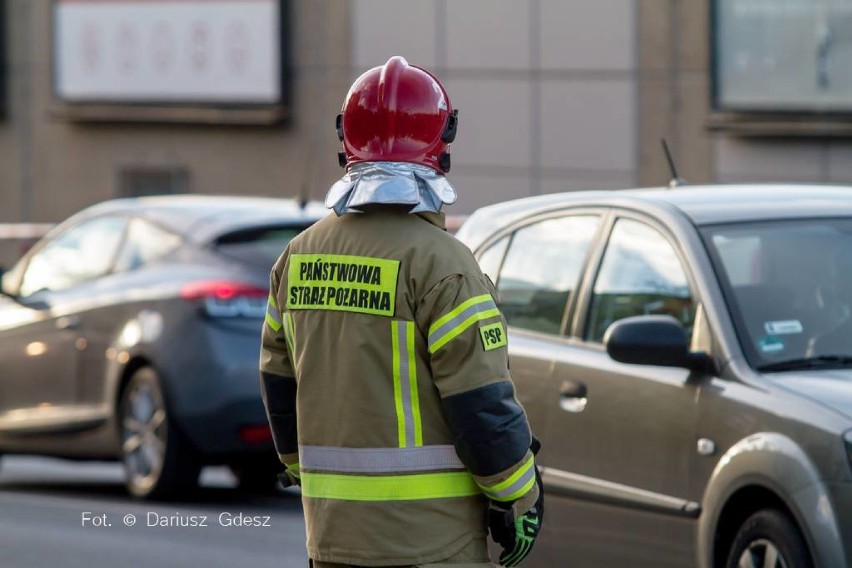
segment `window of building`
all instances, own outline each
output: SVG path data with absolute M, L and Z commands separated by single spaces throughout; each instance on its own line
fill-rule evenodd
M 715 107 L 722 111 L 749 112 L 852 113 L 852 7 L 849 3 L 832 0 L 715 0 L 713 4 L 714 25 L 713 42 Z
M 559 333 L 570 295 L 576 288 L 587 252 L 599 225 L 600 217 L 595 215 L 578 215 L 541 221 L 520 229 L 514 234 L 497 280 L 499 306 L 509 325 L 529 330 L 555 334 Z
M 101 0 L 52 1 L 51 33 L 54 101 L 51 115 L 78 121 L 177 122 L 212 124 L 274 124 L 288 118 L 290 11 L 287 0 L 219 0 L 215 2 L 193 2 L 190 10 L 182 0 L 159 0 L 155 2 L 105 2 Z
M 671 315 L 683 323 L 690 336 L 696 308 L 690 291 L 686 274 L 678 256 L 670 243 L 660 232 L 644 223 L 629 219 L 620 219 L 616 224 L 610 237 L 594 287 L 586 339 L 596 342 L 601 342 L 608 327 L 618 320 L 633 316 L 657 314 Z

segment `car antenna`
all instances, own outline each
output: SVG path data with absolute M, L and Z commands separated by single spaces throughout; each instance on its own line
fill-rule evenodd
M 308 154 L 303 162 L 302 179 L 296 198 L 300 209 L 304 214 L 311 198 L 311 188 L 313 184 L 315 175 L 317 154 L 319 154 L 318 149 L 320 145 L 317 132 L 310 137 L 308 144 Z
M 678 176 L 677 170 L 671 153 L 669 147 L 665 138 L 662 138 L 661 141 L 663 148 L 672 176 L 668 184 L 669 189 L 674 189 L 687 184 L 686 180 Z
M 306 171 L 303 180 L 299 190 L 298 200 L 299 206 L 303 213 L 305 211 L 309 201 L 310 187 L 309 181 L 310 176 L 308 171 Z M 313 161 L 309 159 L 308 162 Z M 306 170 L 310 169 L 306 167 Z

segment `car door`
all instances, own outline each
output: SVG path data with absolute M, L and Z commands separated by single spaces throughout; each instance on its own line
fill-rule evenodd
M 68 228 L 40 244 L 10 274 L 16 281 L 8 289 L 15 297 L 5 297 L 0 310 L 0 386 L 3 395 L 0 399 L 0 429 L 12 430 L 59 426 L 67 418 L 74 415 L 72 408 L 78 401 L 80 352 L 86 349 L 86 342 L 82 332 L 80 314 L 92 300 L 96 292 L 90 285 L 108 272 L 123 235 L 126 221 L 123 217 L 107 216 L 83 221 Z
M 577 285 L 592 242 L 601 225 L 601 211 L 581 210 L 566 215 L 564 212 L 530 220 L 515 230 L 502 236 L 491 245 L 485 247 L 479 257 L 480 267 L 495 282 L 498 293 L 498 306 L 506 319 L 509 329 L 510 368 L 518 398 L 525 409 L 534 434 L 540 438 L 545 434 L 547 413 L 544 406 L 548 398 L 548 378 L 552 371 L 552 347 L 561 341 L 560 336 L 566 321 L 566 310 Z M 550 450 L 546 443 L 538 460 L 544 460 Z
M 551 384 L 560 392 L 548 401 L 547 443 L 553 446 L 546 463 L 545 479 L 551 494 L 548 523 L 550 532 L 547 555 L 569 554 L 575 566 L 691 566 L 693 562 L 693 531 L 699 505 L 688 501 L 689 471 L 694 449 L 696 387 L 688 381 L 687 370 L 615 363 L 607 354 L 602 340 L 609 325 L 625 317 L 653 314 L 671 314 L 691 330 L 697 306 L 688 275 L 676 244 L 663 228 L 638 216 L 619 214 L 614 220 L 596 272 L 590 274 L 574 318 L 572 335 L 555 352 Z

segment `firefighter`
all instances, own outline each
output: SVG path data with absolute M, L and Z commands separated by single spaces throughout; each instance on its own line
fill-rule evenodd
M 260 364 L 262 392 L 275 443 L 288 482 L 301 486 L 307 530 L 307 551 L 314 568 L 349 566 L 490 566 L 486 540 L 488 529 L 503 551 L 499 559 L 503 566 L 516 566 L 529 554 L 541 526 L 543 491 L 534 458 L 535 446 L 524 410 L 517 401 L 508 368 L 506 324 L 495 303 L 496 292 L 468 249 L 446 231 L 441 205 L 455 202 L 456 192 L 443 175 L 451 169 L 449 151 L 459 120 L 441 83 L 428 72 L 394 56 L 385 65 L 371 69 L 353 82 L 335 126 L 343 147 L 339 160 L 347 174 L 329 190 L 325 204 L 335 212 L 294 238 L 272 269 Z

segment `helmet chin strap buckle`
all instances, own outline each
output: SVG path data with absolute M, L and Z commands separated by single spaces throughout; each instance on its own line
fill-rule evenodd
M 344 141 L 343 122 L 343 114 L 339 113 L 336 117 L 335 126 L 336 133 L 340 141 Z
M 458 127 L 458 109 L 455 109 L 448 117 L 447 124 L 441 138 L 442 141 L 448 144 L 453 142 L 456 136 Z
M 438 161 L 438 165 L 443 171 L 445 173 L 449 172 L 451 167 L 451 161 L 450 154 L 446 152 L 442 152 L 439 156 Z
M 338 155 L 338 160 L 340 167 L 345 168 L 347 163 L 347 158 L 345 152 L 339 150 Z

